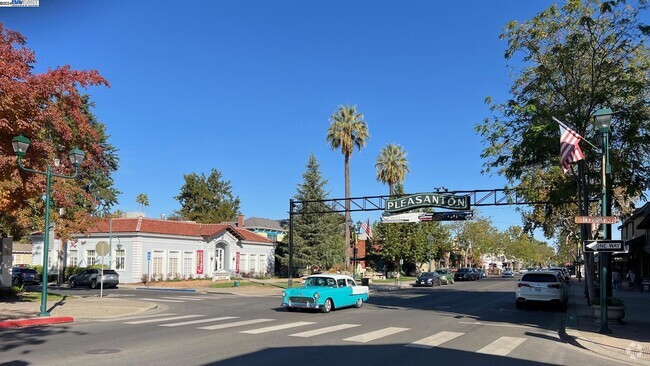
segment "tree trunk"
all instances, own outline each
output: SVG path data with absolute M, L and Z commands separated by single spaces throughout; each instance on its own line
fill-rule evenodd
M 345 245 L 344 254 L 345 266 L 348 271 L 350 267 L 350 251 L 351 245 L 350 224 L 350 184 L 349 163 L 350 157 L 347 153 L 345 156 L 345 170 L 344 174 L 345 186 L 345 199 L 346 197 L 345 206 Z

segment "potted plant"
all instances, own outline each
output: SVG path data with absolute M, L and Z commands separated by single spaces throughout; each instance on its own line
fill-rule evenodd
M 622 322 L 622 320 L 625 316 L 625 308 L 624 303 L 622 300 L 615 297 L 607 297 L 607 317 L 608 321 Z M 600 298 L 596 298 L 592 300 L 592 306 L 595 319 L 600 319 L 601 315 L 601 309 Z

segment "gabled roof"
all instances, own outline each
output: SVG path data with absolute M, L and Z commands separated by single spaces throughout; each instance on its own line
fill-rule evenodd
M 140 218 L 116 218 L 99 220 L 94 227 L 89 228 L 86 233 L 88 234 L 97 233 L 132 233 L 136 232 L 143 233 L 197 237 L 209 237 L 217 235 L 224 231 L 228 231 L 238 239 L 253 242 L 271 243 L 271 241 L 245 229 L 226 224 L 201 224 L 191 221 L 181 221 Z

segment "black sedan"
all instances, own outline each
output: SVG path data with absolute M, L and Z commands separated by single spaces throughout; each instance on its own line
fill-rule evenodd
M 457 281 L 463 281 L 461 280 L 469 281 L 473 281 L 478 279 L 477 276 L 476 272 L 475 272 L 470 268 L 461 268 L 456 271 L 456 272 L 454 276 L 454 280 Z
M 416 280 L 414 285 L 412 285 L 416 287 L 421 286 L 427 286 L 431 287 L 436 286 L 440 286 L 441 284 L 441 279 L 439 274 L 435 272 L 423 272 Z

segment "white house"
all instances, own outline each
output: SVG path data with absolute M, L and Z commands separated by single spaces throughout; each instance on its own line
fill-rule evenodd
M 182 278 L 205 278 L 220 279 L 240 275 L 262 275 L 274 272 L 274 262 L 275 244 L 269 240 L 248 230 L 228 224 L 200 224 L 193 222 L 152 219 L 141 217 L 135 218 L 115 218 L 98 221 L 96 225 L 83 234 L 74 234 L 73 239 L 62 244 L 56 239 L 49 246 L 50 271 L 55 272 L 61 268 L 58 258 L 65 262 L 67 266 L 76 266 L 85 267 L 98 264 L 108 264 L 120 274 L 120 282 L 127 283 L 141 282 L 143 278 L 163 279 Z M 43 234 L 39 233 L 32 236 L 34 251 L 32 263 L 37 264 L 42 263 Z M 107 255 L 101 256 L 102 250 L 108 245 Z

